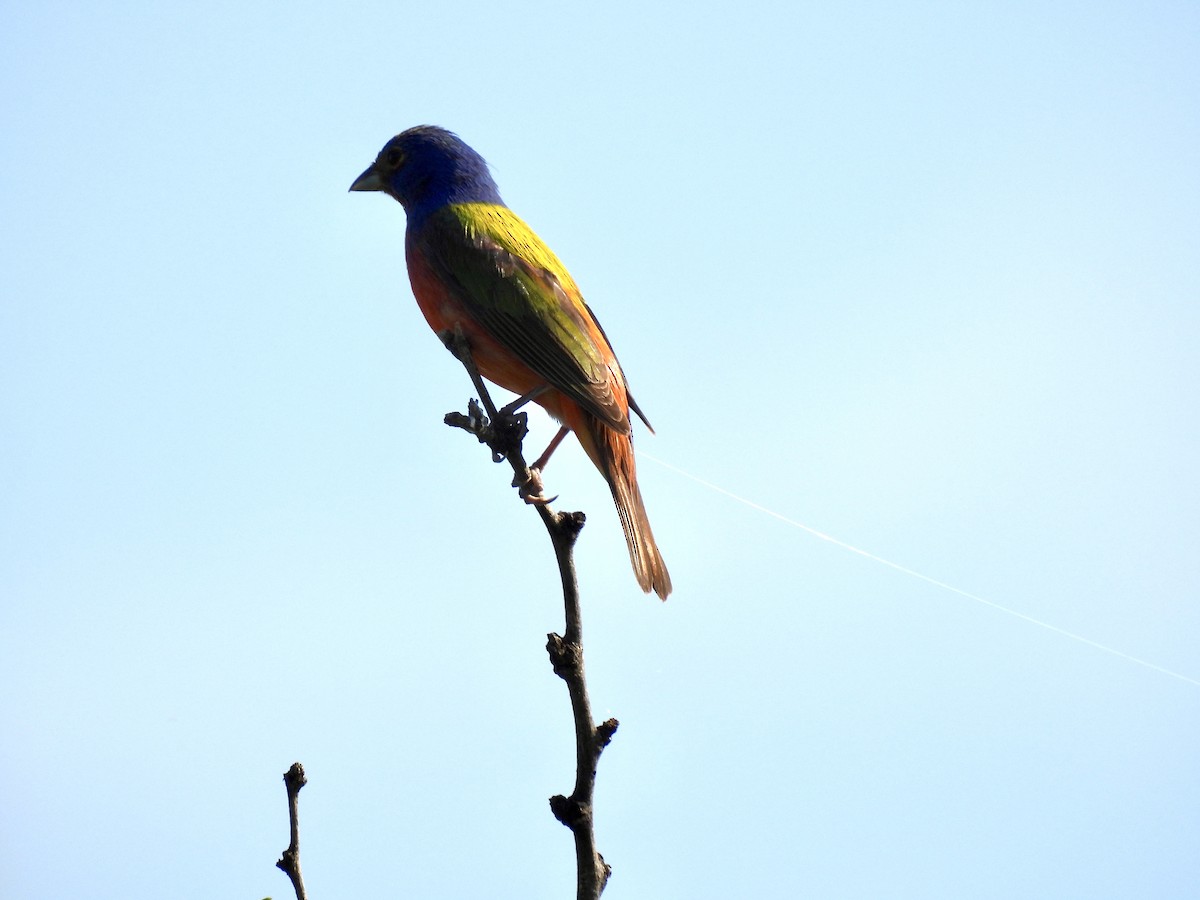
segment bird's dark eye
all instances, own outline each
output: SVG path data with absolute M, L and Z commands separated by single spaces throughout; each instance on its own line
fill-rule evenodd
M 395 167 L 399 165 L 403 159 L 403 153 L 398 149 L 393 148 L 386 151 L 384 155 L 384 162 L 390 167 Z

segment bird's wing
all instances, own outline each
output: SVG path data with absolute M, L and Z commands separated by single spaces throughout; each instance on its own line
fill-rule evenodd
M 414 238 L 417 248 L 477 323 L 539 376 L 613 428 L 626 434 L 630 429 L 623 378 L 611 346 L 562 263 L 518 216 L 502 205 L 475 203 L 450 205 L 429 217 Z

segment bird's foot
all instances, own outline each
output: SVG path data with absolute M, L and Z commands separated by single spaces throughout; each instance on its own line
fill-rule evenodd
M 496 416 L 490 423 L 490 439 L 487 443 L 493 451 L 493 458 L 498 463 L 512 454 L 520 451 L 524 439 L 528 431 L 528 414 L 524 412 L 511 412 L 505 408 L 498 411 Z
M 494 462 L 503 462 L 511 454 L 520 450 L 521 444 L 527 431 L 527 414 L 522 413 L 499 415 L 494 419 L 489 419 L 479 401 L 470 398 L 467 413 L 454 412 L 446 414 L 444 418 L 445 424 L 463 429 L 476 436 L 480 443 L 486 444 L 491 451 Z
M 545 506 L 557 499 L 557 495 L 550 497 L 544 496 L 544 487 L 540 471 L 534 467 L 527 469 L 528 478 L 522 483 L 519 475 L 514 476 L 513 486 L 517 488 L 520 496 L 527 504 Z

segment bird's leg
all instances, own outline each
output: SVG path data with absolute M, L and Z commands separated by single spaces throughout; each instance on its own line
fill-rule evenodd
M 457 326 L 452 329 L 447 329 L 436 332 L 437 336 L 452 355 L 465 365 L 469 365 L 467 361 L 471 356 L 469 344 L 461 328 Z
M 536 388 L 499 410 L 494 405 L 472 357 L 469 342 L 460 327 L 437 334 L 447 349 L 463 364 L 479 394 L 488 417 L 481 416 L 473 399 L 469 404 L 467 417 L 457 413 L 446 416 L 447 424 L 463 427 L 489 446 L 495 462 L 503 461 L 514 453 L 523 467 L 524 463 L 520 456 L 521 443 L 527 431 L 527 414 L 514 412 L 547 389 L 546 385 Z M 527 469 L 528 477 L 522 480 L 519 475 L 514 475 L 513 486 L 518 488 L 519 494 L 527 503 L 538 505 L 550 504 L 557 497 L 544 497 L 542 481 L 536 468 Z M 543 463 L 566 432 L 563 428 L 563 433 L 557 436 L 539 462 Z
M 526 404 L 551 388 L 548 384 L 543 384 L 527 392 L 503 407 L 498 411 L 503 415 L 510 415 L 514 413 Z
M 540 472 L 545 468 L 551 456 L 569 432 L 569 430 L 566 426 L 562 426 L 554 437 L 550 442 L 546 449 L 536 461 L 530 465 L 530 469 Z
M 437 333 L 446 347 L 464 367 L 472 381 L 489 416 L 494 420 L 497 415 L 497 411 L 484 384 L 474 361 L 469 342 L 460 326 L 456 325 L 453 330 L 448 329 Z
M 459 325 L 452 330 L 445 330 L 437 334 L 447 348 L 465 368 L 479 394 L 479 398 L 487 415 L 483 416 L 478 414 L 478 406 L 473 399 L 468 406 L 468 416 L 454 415 L 453 422 L 447 417 L 447 423 L 466 428 L 491 449 L 494 462 L 501 462 L 515 453 L 519 456 L 522 442 L 527 432 L 527 415 L 523 413 L 513 413 L 506 407 L 503 415 L 495 406 L 473 358 L 469 342 Z
M 568 427 L 562 426 L 541 456 L 528 467 L 529 479 L 522 485 L 518 485 L 514 478 L 514 486 L 518 488 L 520 496 L 528 503 L 535 504 L 545 504 L 553 501 L 557 497 L 545 498 L 543 494 L 543 485 L 541 473 L 552 454 L 569 432 Z

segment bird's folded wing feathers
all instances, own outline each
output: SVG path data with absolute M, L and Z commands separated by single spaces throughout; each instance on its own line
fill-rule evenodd
M 560 262 L 523 221 L 505 207 L 480 204 L 465 204 L 446 208 L 426 221 L 416 242 L 446 286 L 484 329 L 538 375 L 617 431 L 629 432 L 628 414 L 613 389 L 620 372 L 611 370 L 607 359 L 617 365 L 606 338 Z

